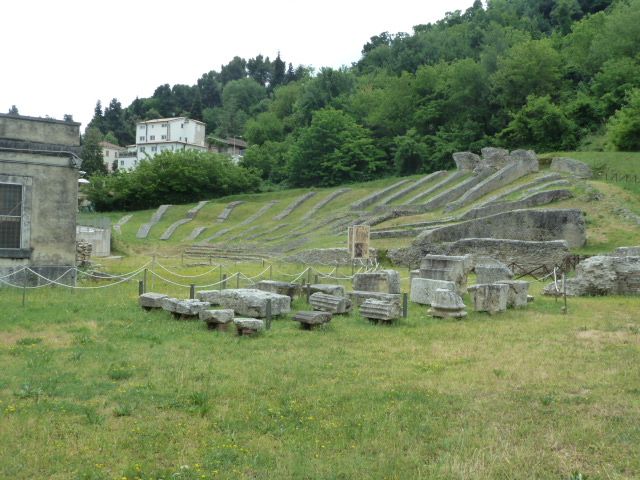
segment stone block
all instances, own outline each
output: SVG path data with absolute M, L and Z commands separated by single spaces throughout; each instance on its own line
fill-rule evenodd
M 325 294 L 343 297 L 345 296 L 345 290 L 342 285 L 332 284 L 310 284 L 310 293 L 312 294 L 320 292 Z
M 139 304 L 142 308 L 146 310 L 155 309 L 162 309 L 162 299 L 169 297 L 163 294 L 149 292 L 143 294 L 139 296 Z
M 184 318 L 189 317 L 197 317 L 200 311 L 209 308 L 210 303 L 205 301 L 201 301 L 193 299 L 181 300 L 174 298 L 166 297 L 161 300 L 162 308 L 175 316 Z
M 395 302 L 391 302 L 382 300 L 368 299 L 361 304 L 359 311 L 362 317 L 376 322 L 380 321 L 385 322 L 391 322 L 400 318 L 402 313 L 401 307 Z
M 284 315 L 290 312 L 291 297 L 285 295 L 281 295 L 256 289 L 225 289 L 223 290 L 201 291 L 197 293 L 197 297 L 201 300 L 210 302 L 213 305 L 218 305 L 224 308 L 233 309 L 236 314 L 244 316 L 262 318 L 266 317 L 267 301 L 271 299 L 271 314 L 274 316 Z
M 529 282 L 520 280 L 508 280 L 496 282 L 501 284 L 505 284 L 509 286 L 507 302 L 507 308 L 517 308 L 526 307 L 528 303 L 528 296 Z
M 392 294 L 376 292 L 364 291 L 359 291 L 355 291 L 347 292 L 348 297 L 356 307 L 360 307 L 367 299 L 371 299 L 382 300 L 390 302 L 394 302 L 401 306 L 402 304 L 402 298 L 401 294 Z
M 265 322 L 259 319 L 238 317 L 233 320 L 237 330 L 238 335 L 243 336 L 248 336 L 253 335 L 265 329 Z
M 509 290 L 509 286 L 505 284 L 480 284 L 472 286 L 468 289 L 471 295 L 473 302 L 475 311 L 486 312 L 493 314 L 505 311 L 507 308 Z
M 422 259 L 420 266 L 420 277 L 437 280 L 451 281 L 455 283 L 457 292 L 461 295 L 466 291 L 467 279 L 467 271 L 469 264 L 469 259 L 463 256 L 427 255 Z
M 293 299 L 298 291 L 299 286 L 292 283 L 280 281 L 267 280 L 263 280 L 258 282 L 254 286 L 255 288 L 263 291 L 288 296 Z
M 495 263 L 489 264 L 477 264 L 474 269 L 476 274 L 476 284 L 489 284 L 499 282 L 505 280 L 509 280 L 513 278 L 513 272 L 505 265 L 496 261 Z
M 454 291 L 447 289 L 436 289 L 433 293 L 433 299 L 429 313 L 431 316 L 441 318 L 461 318 L 467 316 L 466 308 L 461 297 Z
M 335 314 L 345 314 L 350 312 L 352 303 L 348 298 L 325 294 L 320 292 L 312 294 L 309 298 L 309 302 L 314 309 Z
M 466 151 L 468 152 L 457 152 L 453 154 L 453 159 L 456 165 L 456 168 L 460 171 L 474 171 L 481 161 L 481 157 L 476 154 Z
M 320 311 L 300 311 L 294 316 L 293 320 L 299 322 L 302 328 L 308 330 L 312 329 L 330 322 L 332 318 L 332 314 L 330 312 Z
M 412 302 L 425 305 L 431 305 L 434 292 L 438 289 L 443 289 L 452 291 L 456 291 L 456 284 L 450 281 L 421 278 L 414 278 L 411 283 L 410 300 Z
M 486 147 L 481 149 L 482 158 L 478 168 L 490 168 L 498 170 L 502 168 L 511 162 L 508 150 L 500 148 Z
M 208 328 L 211 329 L 226 330 L 228 324 L 234 320 L 234 311 L 231 309 L 216 309 L 212 310 L 211 309 L 207 310 L 203 310 L 199 312 L 199 318 L 206 323 Z
M 539 171 L 539 161 L 537 156 L 535 152 L 531 150 L 524 150 L 520 149 L 518 150 L 511 151 L 510 156 L 512 160 L 518 162 L 529 172 L 534 173 Z
M 398 272 L 394 270 L 381 270 L 381 271 L 365 273 L 358 273 L 353 276 L 353 289 L 360 291 L 369 291 L 394 294 L 400 294 L 400 277 Z
M 566 157 L 556 157 L 552 159 L 550 169 L 553 171 L 567 173 L 579 178 L 592 178 L 593 173 L 589 165 L 574 159 Z
M 619 247 L 615 249 L 612 255 L 615 256 L 640 256 L 640 246 L 625 246 L 623 247 Z

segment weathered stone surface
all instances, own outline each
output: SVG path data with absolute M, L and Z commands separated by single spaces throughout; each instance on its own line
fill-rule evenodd
M 320 311 L 298 311 L 292 320 L 299 322 L 304 329 L 310 329 L 330 322 L 332 318 L 332 314 L 330 312 Z
M 166 297 L 161 300 L 161 304 L 163 309 L 172 313 L 177 316 L 190 317 L 198 316 L 200 311 L 210 307 L 210 303 L 205 301 L 201 301 L 193 299 L 181 300 L 174 298 Z
M 430 316 L 441 318 L 461 318 L 467 316 L 466 308 L 461 297 L 454 291 L 447 289 L 436 289 L 433 294 L 433 298 L 429 312 Z
M 456 285 L 454 282 L 450 281 L 422 278 L 414 278 L 411 282 L 410 301 L 416 303 L 426 305 L 431 305 L 435 291 L 439 289 L 443 289 L 456 292 Z
M 449 173 L 443 178 L 439 181 L 425 190 L 417 194 L 405 201 L 403 207 L 405 207 L 411 204 L 415 204 L 424 199 L 428 197 L 434 193 L 440 191 L 447 186 L 455 182 L 466 175 L 468 172 L 460 171 L 454 171 Z
M 149 309 L 154 309 L 152 308 L 161 309 L 162 307 L 162 299 L 168 298 L 168 295 L 157 293 L 149 292 L 143 294 L 139 296 L 139 304 L 142 308 Z
M 271 314 L 274 316 L 282 315 L 290 312 L 290 306 L 291 298 L 285 295 L 281 295 L 256 289 L 227 289 L 223 290 L 201 291 L 196 295 L 201 300 L 210 302 L 213 305 L 219 305 L 225 308 L 233 309 L 236 314 L 246 316 L 262 318 L 266 317 L 267 301 L 271 299 Z
M 575 276 L 566 280 L 566 290 L 568 296 L 629 295 L 640 295 L 640 256 L 594 256 L 580 262 L 576 268 Z M 555 283 L 550 283 L 544 290 L 544 295 L 556 295 Z M 563 294 L 563 288 L 560 281 L 558 281 L 559 294 Z
M 513 278 L 513 272 L 505 265 L 500 262 L 496 261 L 492 264 L 477 264 L 474 269 L 476 276 L 476 283 L 481 284 L 487 284 L 499 282 L 505 280 L 509 280 Z
M 248 318 L 238 317 L 233 320 L 237 330 L 239 336 L 243 336 L 252 335 L 256 333 L 265 329 L 265 324 L 263 320 L 252 318 Z
M 221 214 L 217 217 L 217 221 L 218 223 L 223 222 L 229 217 L 234 209 L 238 206 L 244 203 L 243 201 L 233 201 L 235 202 L 230 202 L 225 208 Z
M 316 191 L 310 191 L 297 198 L 291 203 L 280 213 L 274 217 L 274 220 L 282 220 L 288 216 L 303 203 L 310 198 L 316 195 Z
M 332 284 L 310 284 L 310 294 L 318 293 L 318 292 L 330 295 L 341 297 L 345 297 L 345 290 L 342 285 Z
M 395 270 L 382 270 L 380 271 L 365 273 L 359 273 L 354 275 L 352 282 L 354 290 L 369 291 L 385 293 L 398 294 L 400 293 L 400 280 L 399 273 Z
M 584 213 L 580 210 L 574 209 L 544 209 L 542 210 L 517 210 L 510 212 L 506 212 L 482 218 L 434 228 L 423 232 L 414 240 L 413 245 L 418 247 L 446 242 L 452 242 L 465 238 L 494 238 L 531 241 L 566 240 L 570 247 L 582 247 L 586 242 Z
M 466 290 L 468 266 L 468 259 L 463 256 L 427 255 L 422 259 L 420 266 L 420 277 L 429 279 L 450 281 L 454 283 L 459 294 L 463 294 Z
M 234 319 L 234 311 L 231 309 L 207 309 L 199 312 L 199 318 L 203 321 L 208 324 L 226 324 L 232 322 Z
M 378 320 L 388 322 L 396 320 L 400 318 L 402 313 L 400 306 L 395 302 L 390 302 L 382 300 L 367 299 L 361 304 L 359 312 L 362 317 L 372 320 Z
M 254 286 L 255 288 L 263 291 L 289 296 L 291 299 L 295 296 L 298 290 L 299 286 L 288 282 L 268 280 L 263 280 L 258 282 Z
M 414 191 L 418 189 L 425 184 L 430 182 L 437 178 L 444 177 L 447 173 L 447 171 L 437 171 L 427 175 L 408 186 L 403 188 L 389 196 L 380 201 L 380 205 L 376 207 L 376 211 L 379 211 L 380 208 L 390 204 L 392 202 L 406 196 Z
M 550 170 L 558 172 L 568 173 L 579 178 L 592 178 L 593 173 L 589 165 L 574 159 L 566 157 L 556 157 L 552 159 Z
M 493 314 L 507 310 L 507 305 L 510 285 L 502 284 L 478 284 L 468 288 L 473 301 L 475 311 L 484 311 Z
M 141 225 L 136 235 L 136 238 L 141 239 L 147 238 L 149 233 L 150 229 L 160 221 L 168 209 L 172 205 L 161 205 L 156 211 L 149 222 Z
M 487 147 L 481 149 L 481 153 L 482 157 L 478 168 L 490 168 L 498 170 L 506 165 L 511 162 L 508 150 L 499 148 Z
M 347 314 L 351 309 L 352 303 L 350 299 L 343 297 L 325 294 L 320 292 L 310 295 L 309 300 L 310 305 L 316 310 L 339 314 Z
M 465 195 L 465 193 L 470 191 L 478 185 L 484 182 L 486 179 L 492 172 L 491 170 L 485 169 L 472 176 L 434 196 L 425 202 L 422 206 L 422 211 L 430 211 L 447 205 L 446 210 L 449 209 L 449 205 L 456 202 L 460 197 Z
M 615 249 L 612 255 L 615 256 L 640 256 L 640 246 L 625 246 L 623 247 L 619 247 Z
M 453 154 L 453 159 L 456 165 L 457 170 L 464 171 L 474 171 L 481 161 L 480 156 L 471 152 L 465 151 L 467 152 L 457 152 Z
M 574 194 L 570 191 L 565 189 L 560 189 L 556 190 L 549 190 L 531 194 L 519 200 L 504 202 L 487 204 L 471 209 L 464 214 L 457 218 L 461 220 L 469 220 L 489 216 L 494 214 L 516 210 L 541 206 L 554 202 L 572 198 Z
M 496 282 L 510 286 L 509 287 L 507 302 L 507 308 L 517 308 L 526 307 L 528 303 L 528 296 L 529 282 L 518 280 L 508 280 Z
M 361 306 L 367 299 L 372 299 L 381 300 L 389 302 L 394 302 L 401 306 L 402 300 L 402 296 L 399 294 L 393 294 L 376 292 L 364 291 L 352 291 L 347 293 L 347 297 L 351 300 L 353 305 L 357 307 Z
M 519 149 L 510 152 L 510 156 L 513 161 L 521 163 L 529 172 L 534 173 L 539 171 L 539 162 L 538 158 L 536 154 L 533 150 L 527 150 Z
M 363 209 L 372 204 L 376 202 L 394 190 L 405 184 L 410 180 L 405 179 L 395 183 L 390 186 L 383 189 L 375 192 L 355 202 L 350 205 L 351 210 L 359 210 Z

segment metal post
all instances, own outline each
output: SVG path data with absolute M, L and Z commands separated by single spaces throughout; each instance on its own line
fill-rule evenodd
M 264 262 L 265 264 L 264 258 L 260 259 L 262 260 L 262 268 L 264 268 Z
M 269 280 L 272 280 L 272 264 L 270 264 L 269 267 Z
M 156 257 L 155 253 L 154 255 L 153 253 L 152 261 L 151 272 L 153 273 L 155 269 Z M 152 286 L 151 284 L 152 291 L 154 288 L 154 277 L 153 275 L 151 280 Z M 146 289 L 146 284 L 145 287 Z
M 267 299 L 266 306 L 266 330 L 270 330 L 271 326 L 272 314 L 272 301 L 271 299 Z
M 195 284 L 190 284 L 190 294 L 189 298 L 191 299 L 195 299 Z
M 238 289 L 240 286 L 240 276 L 239 272 L 236 272 L 236 288 Z
M 221 282 L 223 277 L 222 270 L 222 264 L 219 264 L 219 279 Z
M 408 317 L 408 295 L 407 293 L 403 293 L 402 302 L 402 314 L 405 319 Z
M 227 281 L 227 274 L 223 274 L 222 284 L 221 285 L 221 289 L 226 289 Z
M 138 289 L 139 295 L 141 295 L 145 293 L 144 290 L 144 281 L 142 280 L 139 281 Z
M 24 307 L 26 302 L 26 298 L 27 280 L 27 272 L 26 270 L 27 269 L 23 270 L 23 283 L 22 302 L 22 306 Z

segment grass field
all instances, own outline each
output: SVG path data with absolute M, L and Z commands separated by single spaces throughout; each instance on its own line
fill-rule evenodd
M 198 321 L 175 321 L 165 312 L 144 312 L 136 306 L 137 284 L 133 282 L 106 289 L 79 291 L 50 288 L 28 291 L 24 308 L 21 290 L 0 289 L 3 310 L 0 326 L 0 479 L 118 479 L 307 478 L 311 479 L 406 478 L 510 479 L 515 478 L 636 478 L 640 476 L 640 298 L 601 298 L 569 299 L 569 314 L 561 314 L 561 303 L 539 296 L 540 284 L 532 286 L 537 298 L 527 309 L 493 316 L 471 312 L 463 321 L 436 320 L 427 316 L 427 307 L 411 304 L 408 318 L 391 327 L 372 326 L 356 315 L 335 318 L 327 329 L 311 332 L 301 330 L 288 318 L 276 319 L 271 330 L 253 339 L 209 331 Z M 157 282 L 153 289 L 186 297 L 186 289 Z M 180 270 L 191 275 L 208 272 L 208 266 Z M 282 279 L 297 266 L 273 270 Z M 244 266 L 247 276 L 262 269 L 262 265 Z M 294 309 L 306 309 L 305 299 L 297 299 Z M 131 262 L 110 269 L 130 270 Z

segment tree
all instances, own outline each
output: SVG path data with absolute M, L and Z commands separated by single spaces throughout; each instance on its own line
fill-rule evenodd
M 244 136 L 249 144 L 258 144 L 260 145 L 268 141 L 280 142 L 284 138 L 284 127 L 282 122 L 275 113 L 269 112 L 264 112 L 248 120 L 245 126 L 244 132 Z
M 402 136 L 396 137 L 395 141 L 396 147 L 394 158 L 397 175 L 411 175 L 423 171 L 423 167 L 427 164 L 429 152 L 427 147 L 417 134 L 414 128 Z
M 75 122 L 74 121 L 73 116 L 70 114 L 64 114 L 63 117 L 63 121 L 71 123 Z
M 82 164 L 82 168 L 90 176 L 98 174 L 103 174 L 107 171 L 103 161 L 102 147 L 99 145 L 103 140 L 102 133 L 95 127 L 87 128 L 83 139 L 81 152 Z
M 628 103 L 615 113 L 608 122 L 606 128 L 608 143 L 614 150 L 625 151 L 636 151 L 640 150 L 640 89 L 633 89 L 628 95 Z
M 236 56 L 226 65 L 222 65 L 219 76 L 221 82 L 223 86 L 232 81 L 242 79 L 246 77 L 246 61 L 240 57 Z
M 11 115 L 19 115 L 19 112 L 17 107 L 15 106 L 17 105 L 12 105 L 10 109 L 8 110 L 8 114 Z
M 103 113 L 102 108 L 101 101 L 97 100 L 94 110 L 94 115 L 91 120 L 87 126 L 87 130 L 91 128 L 95 128 L 104 133 L 103 131 L 104 125 Z
M 269 83 L 269 87 L 272 92 L 276 87 L 284 84 L 286 79 L 286 64 L 282 60 L 280 56 L 280 52 L 279 51 L 276 58 L 272 64 L 272 75 Z
M 246 68 L 249 77 L 253 79 L 262 86 L 265 87 L 272 77 L 272 66 L 269 57 L 264 58 L 261 54 L 247 61 Z
M 343 112 L 331 108 L 327 108 L 315 112 L 310 126 L 302 129 L 290 152 L 289 165 L 289 182 L 296 186 L 332 186 L 347 182 L 369 180 L 382 173 L 384 169 L 383 152 L 375 147 L 368 130 L 359 125 L 349 116 Z

